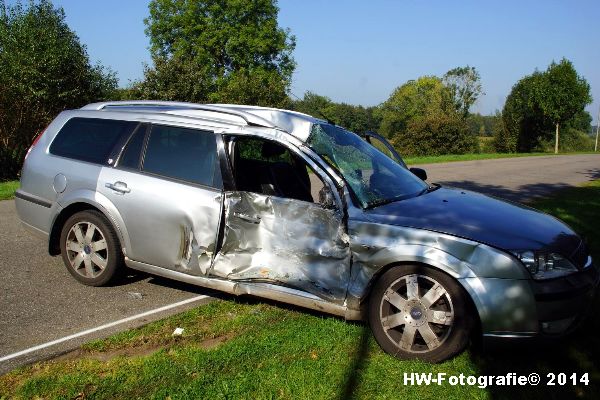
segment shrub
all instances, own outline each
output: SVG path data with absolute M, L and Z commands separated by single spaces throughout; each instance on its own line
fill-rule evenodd
M 434 114 L 410 121 L 408 125 L 405 133 L 400 133 L 395 136 L 393 140 L 393 144 L 396 148 L 400 149 L 402 154 L 410 156 L 432 155 L 455 154 L 463 154 L 471 152 L 475 152 L 478 146 L 476 137 L 470 134 L 468 125 L 465 120 L 453 114 Z

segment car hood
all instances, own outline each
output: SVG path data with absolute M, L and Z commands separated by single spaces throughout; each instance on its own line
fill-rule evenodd
M 506 250 L 550 250 L 568 257 L 580 246 L 581 239 L 565 224 L 552 216 L 522 205 L 501 200 L 496 198 L 465 190 L 443 187 L 420 196 L 377 207 L 366 211 L 365 215 L 371 222 L 424 229 L 458 236 Z

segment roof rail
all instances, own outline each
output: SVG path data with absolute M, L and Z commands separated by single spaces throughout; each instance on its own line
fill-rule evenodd
M 160 107 L 171 108 L 167 111 L 173 111 L 178 109 L 183 110 L 193 110 L 206 111 L 226 114 L 236 116 L 241 118 L 249 125 L 271 128 L 281 128 L 262 118 L 254 114 L 229 108 L 220 107 L 216 105 L 208 105 L 185 102 L 164 101 L 142 100 L 136 100 L 134 101 L 114 101 L 93 103 L 83 106 L 81 110 L 102 110 L 108 108 L 131 107 Z

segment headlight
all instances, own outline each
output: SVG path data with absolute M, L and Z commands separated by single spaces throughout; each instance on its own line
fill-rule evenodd
M 532 275 L 533 279 L 540 280 L 555 278 L 567 275 L 577 271 L 577 269 L 570 261 L 559 254 L 555 253 L 551 253 L 527 251 L 523 251 L 521 252 L 513 252 L 515 254 Z

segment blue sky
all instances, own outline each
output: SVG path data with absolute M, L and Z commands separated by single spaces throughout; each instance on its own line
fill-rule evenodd
M 474 65 L 480 73 L 485 93 L 472 110 L 487 114 L 501 108 L 514 82 L 537 69 L 544 70 L 551 61 L 565 57 L 573 62 L 577 70 L 591 85 L 594 103 L 586 108 L 596 121 L 600 100 L 600 1 L 594 1 L 482 1 L 400 1 L 384 0 L 354 1 L 280 0 L 279 25 L 290 29 L 298 40 L 294 56 L 298 65 L 293 80 L 292 92 L 299 97 L 308 90 L 351 104 L 375 105 L 385 101 L 395 87 L 423 75 L 441 75 L 455 66 Z M 143 19 L 148 15 L 147 0 L 104 0 L 100 1 L 54 0 L 55 4 L 64 7 L 68 23 L 87 47 L 92 60 L 101 62 L 116 71 L 122 85 L 142 77 L 143 63 L 149 63 L 148 40 L 144 33 Z

